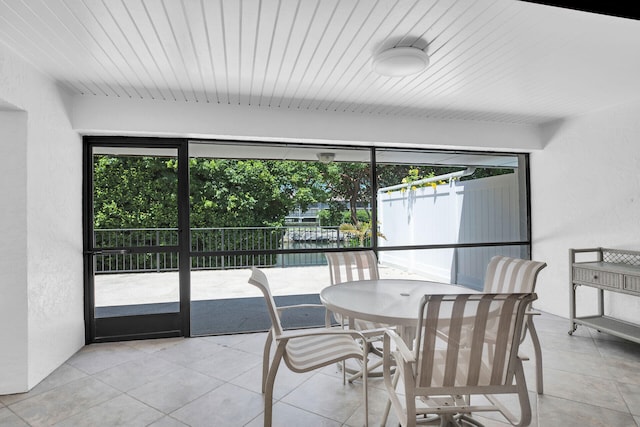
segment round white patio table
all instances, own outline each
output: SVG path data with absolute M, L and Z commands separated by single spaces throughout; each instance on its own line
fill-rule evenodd
M 397 326 L 403 329 L 415 327 L 418 319 L 420 299 L 426 294 L 458 294 L 477 293 L 479 292 L 462 286 L 429 281 L 400 279 L 380 279 L 345 282 L 324 288 L 320 293 L 320 299 L 327 309 L 348 317 Z M 408 338 L 405 333 L 399 331 L 404 338 Z

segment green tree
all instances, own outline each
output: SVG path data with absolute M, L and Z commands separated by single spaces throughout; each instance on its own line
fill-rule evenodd
M 177 162 L 173 159 L 150 157 L 126 157 L 96 156 L 94 160 L 94 227 L 98 229 L 113 228 L 149 228 L 153 227 L 168 228 L 177 226 Z
M 321 183 L 321 176 L 313 163 L 285 161 L 192 159 L 190 163 L 191 191 L 191 222 L 193 227 L 238 227 L 279 226 L 283 225 L 285 216 L 297 206 L 307 209 L 308 205 L 326 200 L 326 194 Z
M 326 186 L 315 162 L 210 159 L 190 158 L 190 187 L 191 227 L 250 227 L 283 225 L 285 216 L 295 207 L 300 206 L 305 209 L 312 204 L 325 201 L 327 197 Z M 94 160 L 94 227 L 98 229 L 111 228 L 171 228 L 177 226 L 177 161 L 172 158 L 148 157 L 96 156 Z
M 368 206 L 371 201 L 371 184 L 370 175 L 371 171 L 369 163 L 341 162 L 336 162 L 324 166 L 323 171 L 323 177 L 326 184 L 327 193 L 331 200 L 336 201 L 341 201 L 348 204 L 352 224 L 358 224 L 358 204 Z

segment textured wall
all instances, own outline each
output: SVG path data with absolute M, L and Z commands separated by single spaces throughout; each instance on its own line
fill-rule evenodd
M 10 284 L 15 300 L 16 312 L 11 321 L 0 323 L 3 337 L 7 328 L 21 331 L 11 335 L 8 342 L 1 342 L 2 350 L 26 348 L 26 357 L 22 362 L 20 383 L 27 387 L 8 391 L 13 392 L 23 391 L 34 386 L 76 352 L 84 343 L 82 252 L 82 179 L 81 138 L 71 127 L 68 117 L 68 96 L 47 78 L 0 45 L 0 103 L 13 105 L 24 112 L 25 119 L 21 126 L 24 137 L 20 140 L 0 142 L 9 155 L 1 158 L 12 174 L 6 177 L 11 183 L 9 193 L 12 198 L 22 203 L 25 208 L 2 212 L 12 222 L 26 225 L 13 231 L 13 241 L 3 239 L 0 243 L 0 253 L 5 254 L 18 250 L 18 262 L 10 266 L 10 274 L 18 278 Z M 0 364 L 0 385 L 3 378 L 14 375 L 10 367 Z
M 26 193 L 27 182 L 26 163 L 26 130 L 27 114 L 19 111 L 0 110 L 0 159 L 11 159 L 3 162 L 3 177 L 0 181 L 0 235 L 3 239 L 0 248 L 0 395 L 17 390 L 25 390 L 27 386 L 27 340 L 27 244 L 26 240 L 27 226 L 26 210 L 27 206 Z
M 533 258 L 549 263 L 547 269 L 542 271 L 538 289 L 539 299 L 536 304 L 540 309 L 567 317 L 569 313 L 569 248 L 607 247 L 640 250 L 640 152 L 638 148 L 640 141 L 640 104 L 631 104 L 566 121 L 550 124 L 543 129 L 547 143 L 544 150 L 532 153 L 531 160 Z M 626 319 L 640 323 L 640 298 L 622 296 L 607 300 L 607 309 Z M 581 307 L 595 307 L 594 294 L 587 292 L 581 298 Z

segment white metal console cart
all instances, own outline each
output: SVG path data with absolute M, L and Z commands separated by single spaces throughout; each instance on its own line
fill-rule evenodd
M 640 325 L 615 318 L 604 314 L 604 291 L 626 294 L 640 298 L 640 252 L 635 251 L 600 248 L 591 248 L 589 249 L 570 249 L 571 278 L 570 283 L 570 319 L 571 323 L 570 336 L 581 324 L 640 344 Z M 586 286 L 598 289 L 598 315 L 576 317 L 576 292 L 579 286 Z M 576 262 L 576 254 L 584 254 L 587 253 L 595 254 L 597 260 L 593 262 Z

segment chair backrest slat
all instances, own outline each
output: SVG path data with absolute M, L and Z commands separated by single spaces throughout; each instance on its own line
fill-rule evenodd
M 458 366 L 458 357 L 460 354 L 460 348 L 462 344 L 462 333 L 464 314 L 466 305 L 465 303 L 466 299 L 464 295 L 461 295 L 456 298 L 451 314 L 449 334 L 449 342 L 447 348 L 445 371 L 444 374 L 443 381 L 445 385 L 455 385 L 456 373 Z
M 425 295 L 420 306 L 418 329 L 416 340 L 417 364 L 418 368 L 416 384 L 420 387 L 460 387 L 462 395 L 466 386 L 510 386 L 515 368 L 514 363 L 517 354 L 526 306 L 536 298 L 534 293 L 511 293 L 502 294 Z M 438 334 L 445 329 L 447 334 Z
M 517 294 L 510 294 L 504 302 L 496 331 L 495 332 L 496 341 L 494 349 L 492 370 L 491 377 L 491 384 L 499 384 L 504 381 L 507 365 L 509 361 L 511 346 L 513 345 L 514 337 L 513 333 L 516 327 L 514 316 L 517 314 L 514 310 L 516 303 Z M 515 339 L 518 340 L 520 335 L 516 335 Z
M 471 350 L 469 356 L 469 367 L 468 384 L 474 386 L 478 385 L 482 364 L 483 343 L 486 335 L 492 298 L 493 296 L 489 295 L 482 298 L 479 303 L 474 324 L 472 339 Z
M 538 273 L 546 266 L 546 263 L 542 262 L 499 256 L 494 256 L 490 261 L 487 267 L 483 291 L 486 293 L 529 293 L 535 291 L 535 286 Z
M 419 324 L 418 333 L 416 339 L 416 348 L 418 348 L 422 340 L 424 340 L 424 345 L 422 353 L 422 363 L 418 364 L 419 368 L 418 374 L 422 379 L 422 384 L 431 384 L 433 381 L 434 370 L 430 368 L 436 364 L 435 356 L 438 320 L 440 315 L 440 304 L 444 295 L 433 295 L 430 299 L 425 315 L 423 304 L 419 318 Z M 424 332 L 421 331 L 424 324 Z
M 331 252 L 325 253 L 329 265 L 330 273 L 331 285 L 342 283 L 347 281 L 360 280 L 375 280 L 379 278 L 377 258 L 373 251 L 368 250 L 366 251 L 344 252 Z

